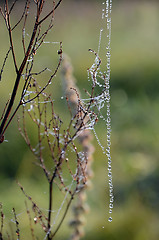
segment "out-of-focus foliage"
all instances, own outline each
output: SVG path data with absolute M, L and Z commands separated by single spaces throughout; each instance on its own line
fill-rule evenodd
M 158 157 L 159 133 L 158 121 L 159 117 L 159 99 L 158 95 L 159 83 L 158 79 L 159 73 L 158 62 L 159 64 L 158 23 L 159 21 L 158 10 L 159 5 L 157 1 L 121 1 L 117 0 L 113 3 L 112 26 L 112 60 L 111 89 L 112 97 L 111 101 L 112 117 L 112 129 L 113 173 L 115 188 L 115 205 L 112 224 L 107 223 L 108 214 L 108 205 L 106 160 L 95 140 L 94 142 L 96 149 L 94 156 L 95 161 L 94 166 L 95 176 L 93 182 L 93 188 L 89 195 L 89 203 L 91 207 L 91 211 L 88 217 L 88 222 L 86 228 L 86 240 L 103 240 L 107 239 L 112 240 L 154 240 L 159 239 L 159 230 L 158 226 L 159 218 L 159 195 L 158 191 L 159 173 Z M 74 72 L 77 79 L 79 88 L 82 89 L 88 86 L 86 69 L 91 66 L 93 59 L 88 50 L 90 48 L 97 50 L 99 33 L 101 21 L 101 6 L 100 1 L 75 1 L 64 1 L 61 7 L 56 14 L 55 26 L 52 32 L 48 37 L 48 41 L 62 41 L 64 50 L 71 57 L 74 67 Z M 23 198 L 18 191 L 18 187 L 14 184 L 15 179 L 19 179 L 28 187 L 30 195 L 39 196 L 45 207 L 45 197 L 43 193 L 45 192 L 44 181 L 33 162 L 34 160 L 17 130 L 17 124 L 15 121 L 10 128 L 6 136 L 7 142 L 0 146 L 0 202 L 4 202 L 4 210 L 7 214 L 8 220 L 12 218 L 10 213 L 12 206 L 19 207 L 18 212 L 26 211 L 23 202 Z M 61 114 L 65 118 L 63 109 L 64 103 L 60 96 L 63 96 L 60 74 L 58 74 L 50 89 L 55 99 L 55 107 L 57 112 Z M 53 55 L 48 44 L 49 51 L 41 49 L 41 56 L 39 56 L 39 61 L 56 61 L 56 55 Z M 1 33 L 0 64 L 2 64 L 3 54 L 2 46 L 5 45 L 7 37 L 2 28 L 2 23 L 0 29 Z M 1 98 L 0 107 L 6 97 L 6 92 L 4 84 L 2 89 L 0 89 L 0 94 Z M 67 231 L 64 229 L 56 239 L 66 240 Z M 103 138 L 107 137 L 103 133 L 101 124 L 99 125 L 98 132 Z M 8 78 L 12 77 L 8 68 Z M 54 50 L 54 44 L 50 46 Z

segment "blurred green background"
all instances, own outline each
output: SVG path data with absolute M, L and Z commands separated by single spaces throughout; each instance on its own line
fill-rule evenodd
M 112 23 L 112 32 L 111 81 L 111 101 L 112 123 L 112 150 L 114 191 L 115 199 L 112 224 L 108 223 L 108 204 L 107 161 L 96 141 L 94 139 L 95 148 L 93 168 L 94 170 L 93 187 L 88 193 L 88 200 L 91 210 L 87 217 L 86 234 L 83 239 L 92 240 L 155 240 L 159 239 L 159 146 L 159 129 L 158 125 L 159 113 L 159 83 L 158 79 L 159 75 L 159 46 L 158 42 L 159 34 L 159 3 L 155 1 L 123 1 L 117 0 L 113 2 Z M 87 49 L 91 48 L 97 51 L 99 35 L 101 24 L 102 1 L 73 1 L 64 1 L 55 15 L 55 23 L 52 32 L 48 37 L 49 41 L 62 41 L 64 50 L 71 58 L 78 87 L 82 90 L 88 86 L 87 77 L 87 68 L 91 66 L 94 59 Z M 11 211 L 13 205 L 22 216 L 24 227 L 26 223 L 23 215 L 25 211 L 24 198 L 16 183 L 17 178 L 23 184 L 27 192 L 40 200 L 45 207 L 45 200 L 46 185 L 45 181 L 37 171 L 36 166 L 32 163 L 34 159 L 18 131 L 16 117 L 5 136 L 8 141 L 0 145 L 0 202 L 2 202 L 7 221 L 13 218 Z M 14 79 L 13 68 L 9 59 L 9 66 L 4 73 L 6 77 L 0 83 L 0 110 L 3 109 L 4 104 L 12 88 L 11 83 Z M 61 100 L 62 92 L 62 85 L 59 73 L 50 89 L 56 102 L 56 110 L 59 114 L 63 114 L 63 104 Z M 52 64 L 57 61 L 57 46 L 52 45 L 52 50 L 49 46 L 42 50 L 38 61 L 41 65 L 47 61 Z M 8 45 L 7 33 L 1 16 L 0 21 L 1 42 L 0 49 L 0 64 L 2 64 Z M 68 239 L 67 220 L 59 234 L 56 239 L 63 240 Z M 98 123 L 97 132 L 101 139 L 106 140 L 106 134 Z M 20 51 L 16 54 L 20 56 Z

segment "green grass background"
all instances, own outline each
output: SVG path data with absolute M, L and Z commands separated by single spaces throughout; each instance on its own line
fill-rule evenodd
M 93 167 L 94 171 L 93 188 L 88 193 L 88 200 L 91 210 L 87 217 L 86 234 L 83 239 L 88 240 L 155 240 L 159 239 L 159 146 L 159 129 L 158 125 L 159 113 L 159 97 L 158 93 L 159 87 L 159 46 L 158 42 L 159 34 L 159 19 L 158 12 L 159 4 L 155 1 L 118 1 L 113 2 L 112 24 L 111 91 L 112 133 L 112 152 L 114 189 L 115 199 L 112 224 L 108 223 L 108 205 L 107 162 L 95 140 L 94 139 L 95 149 Z M 29 195 L 33 196 L 45 209 L 47 205 L 47 191 L 45 179 L 41 175 L 33 163 L 34 159 L 20 135 L 15 118 L 5 136 L 8 141 L 0 146 L 0 200 L 3 204 L 4 211 L 6 215 L 5 222 L 5 228 L 13 217 L 11 210 L 15 207 L 21 221 L 21 229 L 25 228 L 28 222 L 25 212 L 24 197 L 16 183 L 17 179 L 21 181 Z M 101 23 L 101 12 L 102 6 L 101 1 L 64 1 L 55 15 L 55 25 L 48 37 L 48 41 L 62 41 L 64 50 L 71 58 L 78 87 L 82 90 L 88 86 L 86 69 L 93 63 L 93 56 L 88 51 L 89 47 L 97 51 L 99 34 Z M 11 91 L 14 78 L 13 67 L 8 59 L 8 66 L 4 73 L 5 78 L 0 83 L 0 111 Z M 36 64 L 40 67 L 45 63 L 56 64 L 57 60 L 57 45 L 42 48 Z M 56 110 L 64 119 L 63 110 L 63 103 L 60 99 L 62 95 L 62 85 L 59 73 L 50 88 L 55 101 Z M 7 33 L 1 16 L 0 21 L 0 62 L 1 66 L 8 44 Z M 64 240 L 68 239 L 69 231 L 67 227 L 67 220 L 55 239 Z M 105 141 L 106 137 L 106 131 L 103 135 L 103 123 L 97 125 L 98 136 Z M 20 59 L 19 39 L 18 34 L 14 35 L 18 59 Z M 28 231 L 21 239 L 29 239 Z M 13 18 L 17 16 L 13 14 Z

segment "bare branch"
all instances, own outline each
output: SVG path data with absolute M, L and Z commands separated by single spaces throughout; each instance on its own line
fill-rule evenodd
M 38 49 L 42 44 L 48 32 L 52 27 L 53 15 L 54 11 L 59 5 L 61 1 L 55 6 L 53 6 L 53 10 L 49 16 L 52 14 L 52 19 L 51 17 L 50 23 L 48 27 L 42 35 L 40 37 L 41 27 L 41 23 L 45 21 L 45 18 L 40 24 L 39 19 L 42 12 L 44 3 L 46 1 L 36 1 L 37 9 L 36 17 L 34 26 L 30 40 L 30 41 L 26 50 L 24 39 L 25 38 L 24 33 L 23 33 L 22 38 L 22 44 L 25 55 L 23 59 L 19 68 L 19 70 L 17 66 L 15 53 L 13 45 L 12 31 L 21 21 L 24 18 L 23 32 L 25 32 L 24 31 L 26 23 L 28 9 L 30 4 L 30 0 L 26 0 L 26 4 L 25 5 L 24 10 L 20 19 L 14 26 L 15 27 L 11 28 L 10 19 L 10 14 L 15 5 L 16 1 L 15 1 L 11 7 L 10 11 L 9 12 L 8 4 L 8 0 L 6 0 L 5 3 L 5 13 L 4 15 L 1 9 L 1 13 L 2 15 L 5 19 L 9 35 L 10 42 L 10 46 L 12 53 L 15 70 L 17 75 L 14 86 L 11 96 L 11 98 L 4 115 L 0 126 L 0 135 L 2 138 L 7 128 L 15 115 L 15 114 L 19 108 L 22 104 L 22 99 L 24 95 L 25 90 L 28 90 L 24 88 L 26 87 L 28 88 L 30 80 L 30 76 L 27 77 L 27 80 L 24 85 L 20 101 L 11 117 L 8 122 L 8 120 L 9 116 L 12 110 L 19 86 L 19 85 L 23 71 L 26 66 L 28 59 L 34 55 Z M 62 44 L 60 44 L 60 59 L 57 67 L 52 75 L 48 81 L 38 94 L 34 97 L 27 102 L 29 102 L 37 98 L 46 88 L 50 83 L 52 79 L 56 74 L 59 68 L 62 58 Z M 2 74 L 5 63 L 9 53 L 6 56 L 5 60 L 2 67 L 1 74 Z M 42 41 L 40 43 L 40 45 L 38 41 Z M 33 65 L 33 60 L 32 62 L 32 67 Z
M 59 0 L 59 1 L 53 9 L 54 10 L 50 11 L 50 13 L 44 17 L 40 22 L 39 20 L 39 24 L 40 24 L 47 19 L 50 15 L 54 13 L 54 11 L 58 8 L 62 1 L 63 0 Z
M 9 13 L 10 15 L 15 5 L 18 0 L 15 0 L 12 5 L 10 9 Z
M 6 56 L 5 56 L 3 64 L 1 69 L 0 76 L 0 82 L 1 80 L 3 71 L 7 60 L 10 52 L 11 51 L 11 47 L 10 47 L 6 54 Z
M 27 16 L 27 13 L 29 8 L 30 0 L 26 0 L 26 1 L 23 13 L 22 14 L 22 15 L 16 24 L 12 27 L 11 31 L 13 31 L 20 23 L 24 17 L 25 16 Z
M 5 14 L 3 12 L 1 6 L 0 8 L 0 12 L 2 16 L 3 17 L 5 22 L 6 22 Z
M 10 23 L 10 16 L 8 6 L 8 0 L 5 0 L 6 5 L 5 3 L 6 9 L 6 19 L 8 30 L 10 42 L 10 44 L 12 52 L 13 59 L 16 73 L 18 72 L 18 66 L 17 68 L 16 58 L 13 45 L 12 31 Z

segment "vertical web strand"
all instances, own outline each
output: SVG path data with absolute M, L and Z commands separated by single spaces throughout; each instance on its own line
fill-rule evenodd
M 102 9 L 102 19 L 104 22 L 105 27 L 100 29 L 99 43 L 98 48 L 98 55 L 99 53 L 102 40 L 103 32 L 106 27 L 106 47 L 105 49 L 106 53 L 105 58 L 106 56 L 106 69 L 104 72 L 105 78 L 104 97 L 105 95 L 106 104 L 105 102 L 106 108 L 106 116 L 105 121 L 107 133 L 106 140 L 106 146 L 107 164 L 108 179 L 109 189 L 109 215 L 110 213 L 108 220 L 110 222 L 112 222 L 112 216 L 111 218 L 114 200 L 113 188 L 112 173 L 112 167 L 111 148 L 111 115 L 110 106 L 111 108 L 110 101 L 111 98 L 110 93 L 110 78 L 111 68 L 110 64 L 111 56 L 111 22 L 112 4 L 112 0 L 107 0 L 101 4 L 103 5 Z
M 107 131 L 107 144 L 106 153 L 108 161 L 108 173 L 109 191 L 109 211 L 110 217 L 109 215 L 108 221 L 110 222 L 112 221 L 112 217 L 111 216 L 113 207 L 114 197 L 113 190 L 112 171 L 112 167 L 111 148 L 111 121 L 110 102 L 110 90 L 109 92 L 110 86 L 110 74 L 111 70 L 110 67 L 111 49 L 111 20 L 112 4 L 112 0 L 106 0 L 105 3 L 105 16 L 107 28 L 108 35 L 107 36 L 106 56 L 107 61 L 106 68 L 106 88 L 107 98 L 106 103 L 107 119 L 106 123 Z
M 112 4 L 112 0 L 105 0 L 102 4 L 102 26 L 100 29 L 98 48 L 97 54 L 94 50 L 89 49 L 90 52 L 94 53 L 95 57 L 94 63 L 88 70 L 88 81 L 92 81 L 94 90 L 98 85 L 98 90 L 100 89 L 97 95 L 93 97 L 93 101 L 97 109 L 97 114 L 104 122 L 106 130 L 106 139 L 103 145 L 102 142 L 96 133 L 94 124 L 92 124 L 91 128 L 93 131 L 98 144 L 102 150 L 104 156 L 107 157 L 107 165 L 108 185 L 109 199 L 108 210 L 109 214 L 108 221 L 112 223 L 112 214 L 114 199 L 114 192 L 112 172 L 112 168 L 111 145 L 111 103 L 110 86 L 111 64 L 111 22 Z M 105 61 L 104 70 L 100 69 L 102 61 L 101 60 L 100 55 L 104 55 L 102 57 Z M 106 113 L 104 117 L 101 110 L 105 108 Z M 104 83 L 99 80 L 103 79 Z M 86 99 L 81 100 L 84 102 Z

